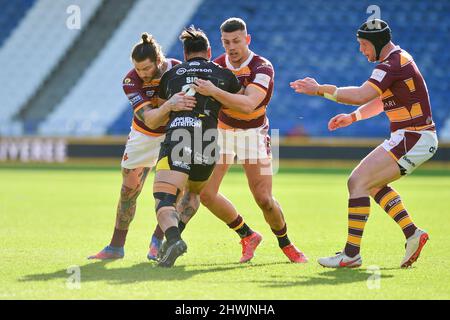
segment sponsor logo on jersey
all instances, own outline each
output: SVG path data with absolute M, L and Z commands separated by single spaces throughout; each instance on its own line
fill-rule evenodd
M 189 66 L 198 66 L 201 64 L 199 62 L 195 61 L 191 62 L 190 61 Z
M 155 90 L 148 90 L 150 91 L 146 91 L 147 98 L 148 97 L 153 97 L 154 93 L 155 95 Z
M 386 71 L 378 69 L 374 69 L 370 78 L 375 80 L 379 82 L 383 82 L 382 81 L 386 75 Z
M 416 164 L 410 160 L 410 159 L 405 156 L 403 156 L 403 159 L 408 163 L 414 167 L 416 166 Z
M 190 69 L 183 68 L 179 68 L 176 72 L 177 75 L 182 75 L 186 73 L 212 73 L 213 71 L 212 69 L 204 68 L 188 68 Z
M 391 108 L 396 106 L 396 102 L 393 100 L 392 100 L 385 102 L 384 105 L 385 108 Z
M 201 128 L 202 124 L 201 120 L 190 117 L 177 117 L 171 122 L 170 127 L 170 128 L 185 127 Z
M 182 74 L 186 73 L 186 69 L 184 68 L 179 68 L 176 72 L 177 75 L 184 75 Z
M 192 153 L 192 149 L 190 147 L 186 146 L 183 147 L 183 152 L 187 155 L 191 155 Z
M 143 99 L 140 94 L 137 94 L 137 95 L 129 99 L 132 106 L 134 106 L 143 100 Z
M 256 69 L 268 68 L 272 68 L 272 66 L 268 63 L 264 62 L 263 64 L 262 62 L 259 66 L 258 65 Z
M 257 73 L 253 82 L 261 85 L 266 88 L 268 88 L 270 83 L 271 77 L 267 75 L 262 73 Z
M 212 159 L 209 157 L 198 152 L 195 152 L 194 155 L 194 163 L 201 164 L 210 164 L 214 163 L 214 159 Z
M 123 85 L 126 86 L 134 86 L 134 84 L 130 78 L 125 78 L 123 82 Z
M 182 168 L 186 170 L 190 170 L 191 169 L 190 165 L 185 162 L 177 160 L 176 160 L 172 162 L 172 165 L 176 167 Z

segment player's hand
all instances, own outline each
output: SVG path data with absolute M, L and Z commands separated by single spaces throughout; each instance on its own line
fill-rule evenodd
M 217 88 L 211 81 L 207 80 L 197 79 L 192 85 L 192 86 L 195 90 L 195 91 L 204 96 L 213 96 L 214 93 Z
M 184 92 L 180 92 L 175 94 L 168 100 L 169 103 L 170 111 L 178 112 L 179 111 L 188 111 L 192 110 L 195 106 L 196 104 L 196 100 L 194 96 L 189 96 Z
M 307 77 L 308 78 L 300 79 L 290 83 L 290 87 L 294 89 L 296 93 L 301 93 L 309 95 L 316 95 L 318 91 L 319 87 L 319 85 L 315 79 Z
M 348 126 L 353 123 L 353 122 L 352 118 L 350 114 L 339 114 L 330 119 L 330 120 L 328 124 L 328 129 L 331 131 L 333 131 L 339 128 L 347 127 Z

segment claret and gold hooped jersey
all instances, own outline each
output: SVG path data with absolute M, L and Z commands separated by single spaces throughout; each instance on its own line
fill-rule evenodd
M 388 55 L 386 59 L 381 62 L 377 65 L 368 81 L 381 95 L 381 98 L 384 105 L 384 110 L 390 121 L 390 126 L 391 132 L 401 129 L 416 131 L 427 130 L 435 130 L 435 125 L 433 121 L 429 97 L 426 84 L 415 62 L 410 54 L 402 49 L 397 45 Z
M 219 128 L 227 129 L 232 128 L 248 129 L 260 127 L 266 123 L 266 110 L 273 93 L 274 83 L 274 70 L 270 61 L 252 52 L 248 58 L 239 68 L 234 68 L 230 63 L 227 55 L 223 54 L 214 60 L 219 65 L 232 71 L 239 80 L 243 87 L 252 86 L 256 87 L 265 93 L 265 97 L 263 100 L 251 114 L 247 114 L 239 112 L 223 107 L 219 115 Z
M 153 108 L 158 108 L 158 100 L 160 79 L 155 79 L 150 82 L 146 83 L 139 77 L 134 67 L 126 76 L 123 81 L 122 87 L 130 103 L 134 113 L 145 106 L 150 106 Z M 154 130 L 148 127 L 134 115 L 132 122 L 132 127 L 136 130 L 144 134 L 151 136 L 160 136 L 165 133 L 165 126 L 162 126 Z M 166 59 L 168 64 L 165 72 L 169 71 L 173 67 L 181 63 L 178 59 Z

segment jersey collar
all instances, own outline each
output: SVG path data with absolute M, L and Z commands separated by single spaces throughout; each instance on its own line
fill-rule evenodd
M 208 61 L 208 59 L 201 57 L 194 57 L 190 59 L 185 62 L 197 61 L 201 60 L 206 61 Z
M 255 54 L 250 49 L 250 54 L 248 58 L 237 68 L 233 67 L 229 60 L 229 59 L 228 55 L 225 55 L 225 60 L 227 68 L 231 70 L 238 70 L 248 65 L 253 58 Z
M 382 61 L 380 62 L 382 62 L 388 59 L 391 54 L 397 51 L 402 50 L 400 47 L 401 46 L 396 45 L 387 55 L 385 59 Z

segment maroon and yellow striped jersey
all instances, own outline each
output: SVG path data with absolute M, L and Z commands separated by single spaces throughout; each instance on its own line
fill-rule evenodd
M 270 61 L 252 52 L 248 58 L 239 68 L 234 68 L 231 64 L 226 54 L 223 54 L 213 61 L 219 65 L 232 71 L 239 80 L 243 87 L 254 86 L 265 93 L 265 97 L 262 101 L 251 114 L 247 114 L 235 111 L 225 107 L 222 108 L 219 114 L 219 128 L 227 129 L 234 128 L 247 129 L 260 127 L 266 123 L 266 109 L 273 93 L 274 81 L 274 70 Z
M 390 121 L 390 126 L 391 132 L 401 129 L 417 131 L 426 130 L 435 130 L 427 87 L 425 82 L 415 62 L 410 54 L 396 46 L 388 55 L 386 59 L 381 62 L 377 65 L 368 81 L 380 94 L 384 105 L 384 110 Z
M 147 83 L 144 82 L 138 75 L 134 67 L 126 76 L 123 81 L 122 87 L 130 103 L 134 113 L 145 106 L 149 106 L 152 108 L 158 108 L 158 99 L 160 79 L 155 79 Z M 165 133 L 165 126 L 162 126 L 154 130 L 148 127 L 133 114 L 132 127 L 136 130 L 144 134 L 151 136 L 159 136 Z M 181 63 L 179 60 L 173 59 L 166 59 L 168 64 L 165 72 L 169 70 L 174 66 Z

